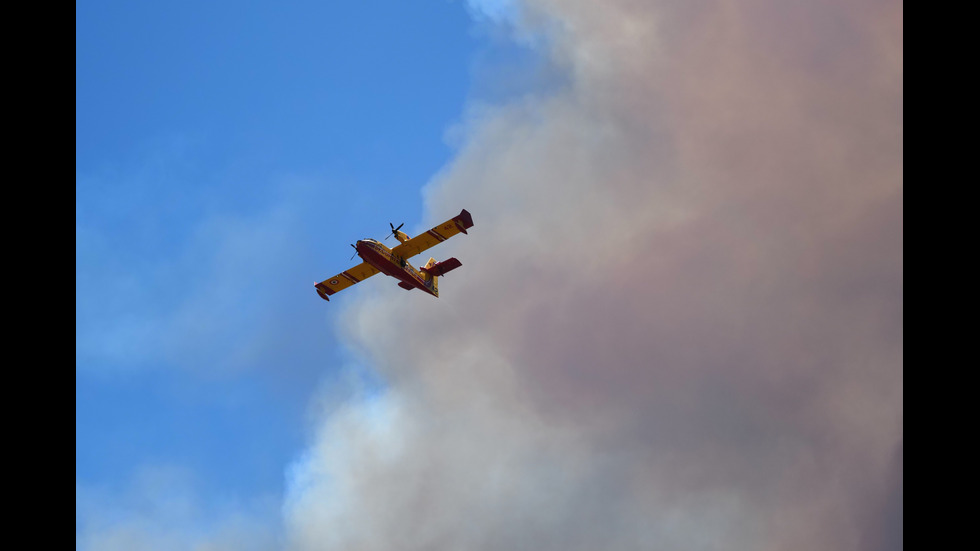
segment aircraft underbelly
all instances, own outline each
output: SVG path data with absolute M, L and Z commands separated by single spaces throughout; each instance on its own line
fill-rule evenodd
M 417 279 L 413 274 L 409 272 L 410 268 L 406 261 L 406 268 L 388 256 L 368 247 L 364 247 L 364 250 L 358 249 L 360 256 L 367 262 L 386 275 L 393 277 L 415 288 L 419 289 L 436 296 L 424 283 L 420 276 Z

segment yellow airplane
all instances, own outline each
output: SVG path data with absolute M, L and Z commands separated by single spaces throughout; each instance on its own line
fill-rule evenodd
M 329 302 L 329 296 L 368 278 L 380 272 L 398 279 L 398 285 L 404 289 L 411 290 L 416 288 L 438 297 L 438 277 L 462 265 L 455 257 L 438 263 L 431 257 L 422 269 L 416 269 L 406 260 L 461 232 L 465 234 L 474 225 L 470 213 L 464 209 L 459 215 L 415 237 L 411 238 L 399 230 L 404 224 L 397 227 L 390 223 L 391 233 L 388 237 L 393 236 L 401 243 L 392 249 L 373 239 L 362 239 L 353 246 L 363 262 L 326 280 L 314 284 L 318 295 Z

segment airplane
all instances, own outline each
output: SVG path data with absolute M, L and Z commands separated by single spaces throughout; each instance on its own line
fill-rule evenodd
M 380 272 L 397 279 L 399 286 L 407 290 L 419 289 L 438 298 L 438 277 L 462 265 L 458 259 L 452 258 L 439 262 L 430 257 L 427 263 L 420 269 L 416 269 L 409 263 L 408 259 L 460 233 L 468 234 L 466 230 L 474 226 L 470 213 L 463 209 L 459 215 L 431 229 L 412 238 L 399 230 L 404 224 L 395 227 L 391 222 L 391 233 L 385 238 L 394 236 L 400 243 L 392 249 L 374 239 L 362 239 L 351 245 L 355 250 L 355 256 L 361 256 L 363 262 L 330 278 L 314 284 L 317 294 L 325 300 L 330 301 L 329 296 L 360 282 Z

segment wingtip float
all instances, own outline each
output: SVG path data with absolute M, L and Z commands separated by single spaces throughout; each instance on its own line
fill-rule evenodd
M 463 208 L 460 214 L 433 228 L 412 238 L 399 231 L 403 224 L 396 227 L 390 222 L 391 232 L 388 237 L 394 237 L 401 243 L 393 248 L 389 248 L 382 243 L 373 239 L 363 239 L 352 245 L 363 262 L 330 278 L 314 284 L 315 290 L 320 297 L 328 301 L 330 296 L 378 273 L 383 273 L 398 280 L 398 285 L 406 290 L 419 289 L 438 298 L 438 278 L 448 272 L 463 265 L 457 258 L 451 258 L 438 263 L 433 257 L 418 270 L 409 263 L 408 259 L 460 233 L 467 234 L 466 230 L 474 226 L 471 214 Z

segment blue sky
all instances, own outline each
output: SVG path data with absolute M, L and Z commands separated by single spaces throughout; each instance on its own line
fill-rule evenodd
M 244 498 L 281 495 L 287 470 L 309 439 L 311 400 L 324 394 L 340 400 L 353 389 L 350 370 L 363 368 L 346 352 L 333 331 L 337 307 L 317 298 L 310 284 L 343 268 L 349 259 L 349 243 L 366 236 L 383 237 L 388 222 L 416 224 L 422 215 L 422 188 L 453 154 L 446 132 L 461 119 L 467 100 L 492 101 L 520 91 L 526 81 L 540 79 L 530 52 L 495 39 L 476 23 L 466 3 L 434 0 L 417 2 L 171 3 L 85 2 L 76 4 L 76 525 L 85 524 L 78 494 L 95 492 L 120 502 L 146 469 L 175 469 L 192 482 L 196 495 Z

